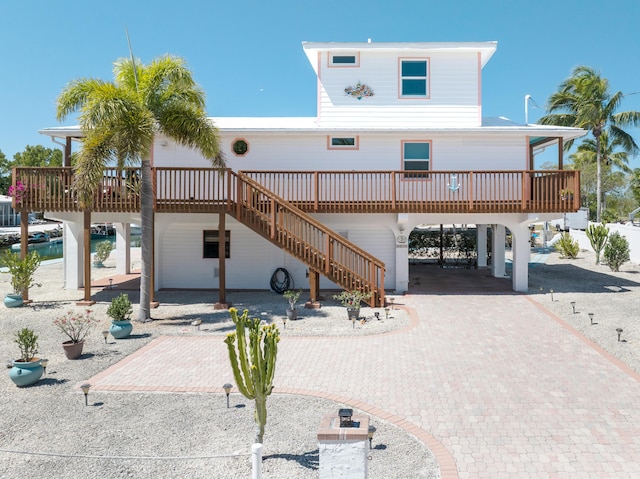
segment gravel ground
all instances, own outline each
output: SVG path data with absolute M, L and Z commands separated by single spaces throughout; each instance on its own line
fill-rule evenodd
M 8 362 L 19 353 L 12 337 L 21 327 L 30 326 L 39 336 L 39 357 L 49 358 L 47 373 L 34 387 L 16 388 L 6 373 L 0 387 L 0 478 L 120 478 L 125 477 L 246 478 L 251 476 L 250 448 L 255 432 L 252 403 L 238 394 L 232 395 L 231 408 L 227 409 L 224 394 L 117 393 L 89 394 L 90 407 L 86 407 L 77 386 L 161 335 L 224 335 L 233 328 L 228 311 L 213 311 L 214 293 L 176 291 L 158 293 L 161 308 L 152 311 L 155 321 L 145 324 L 135 323 L 131 339 L 105 343 L 101 334 L 110 324 L 105 310 L 118 289 L 95 292 L 96 304 L 91 307 L 100 322 L 87 339 L 81 360 L 66 360 L 60 344 L 66 337 L 52 325 L 52 320 L 75 306 L 82 292 L 62 290 L 62 266 L 59 261 L 41 265 L 36 275 L 43 286 L 29 291 L 34 303 L 22 308 L 0 310 L 0 358 Z M 263 470 L 265 479 L 318 478 L 318 448 L 316 433 L 322 416 L 348 406 L 317 398 L 273 394 L 268 400 L 269 420 L 266 431 Z M 409 316 L 400 309 L 392 310 L 388 321 L 383 309 L 362 308 L 361 315 L 366 321 L 353 324 L 347 320 L 345 310 L 329 297 L 318 310 L 301 309 L 298 321 L 281 322 L 288 304 L 282 296 L 266 292 L 231 293 L 226 297 L 240 310 L 249 309 L 251 316 L 278 323 L 283 339 L 295 335 L 358 335 L 379 334 L 409 325 Z M 423 444 L 400 428 L 373 417 L 372 422 L 377 428 L 369 463 L 369 478 L 438 478 L 439 471 L 432 454 Z M 92 269 L 94 279 L 114 274 L 115 259 L 111 258 L 103 269 Z M 0 290 L 9 291 L 9 275 L 0 275 Z M 132 290 L 129 295 L 135 304 L 138 300 L 138 293 Z M 191 324 L 197 319 L 203 320 L 199 329 Z M 374 318 L 373 311 L 381 312 L 381 321 Z
M 568 324 L 640 374 L 640 326 L 637 315 L 640 310 L 640 266 L 633 263 L 627 263 L 622 266 L 620 272 L 614 272 L 605 264 L 596 265 L 594 251 L 582 250 L 576 260 L 560 259 L 558 252 L 552 252 L 543 264 L 537 263 L 530 265 L 529 280 L 529 295 L 547 309 L 553 312 Z M 624 329 L 618 342 L 617 328 Z M 575 301 L 575 314 L 570 303 Z M 588 313 L 593 313 L 593 326 Z

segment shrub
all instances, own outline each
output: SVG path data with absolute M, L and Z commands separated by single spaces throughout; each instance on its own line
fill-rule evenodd
M 293 290 L 288 290 L 283 293 L 283 295 L 288 301 L 290 305 L 290 309 L 293 310 L 297 309 L 295 308 L 296 304 L 299 298 L 302 293 L 302 289 L 301 289 L 297 291 Z
M 113 248 L 112 242 L 108 240 L 100 241 L 96 246 L 96 252 L 94 258 L 94 264 L 101 264 L 105 262 L 109 257 Z
M 11 284 L 15 295 L 24 294 L 31 286 L 41 286 L 33 280 L 33 276 L 42 261 L 39 255 L 36 251 L 29 252 L 24 259 L 20 259 L 20 253 L 13 253 L 9 250 L 5 250 L 2 254 L 1 261 L 8 269 L 7 273 L 11 274 Z
M 628 240 L 617 232 L 613 232 L 609 237 L 609 240 L 604 249 L 604 258 L 611 270 L 617 272 L 622 264 L 630 260 L 630 252 Z
M 16 334 L 15 341 L 18 345 L 21 354 L 20 361 L 27 362 L 31 361 L 35 356 L 38 351 L 38 337 L 31 328 L 23 328 Z
M 600 254 L 607 242 L 609 230 L 604 224 L 592 225 L 594 224 L 588 226 L 586 230 L 586 235 L 589 240 L 591 245 L 593 249 L 596 254 L 596 264 L 600 264 Z
M 116 321 L 120 321 L 129 319 L 130 314 L 133 312 L 130 301 L 127 294 L 123 293 L 111 300 L 111 304 L 107 310 L 107 315 Z
M 560 252 L 561 258 L 575 259 L 579 252 L 579 245 L 577 240 L 573 239 L 569 233 L 563 233 L 560 238 L 555 244 L 555 248 Z
M 341 302 L 342 306 L 343 306 L 349 309 L 360 309 L 360 303 L 365 300 L 369 299 L 371 296 L 371 292 L 364 293 L 358 290 L 354 290 L 352 291 L 344 291 L 339 294 L 333 296 L 333 298 Z

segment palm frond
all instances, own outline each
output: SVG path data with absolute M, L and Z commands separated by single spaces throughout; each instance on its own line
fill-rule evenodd
M 97 90 L 101 89 L 106 83 L 102 80 L 90 78 L 73 80 L 63 89 L 57 99 L 57 109 L 56 116 L 58 121 L 62 121 L 70 114 L 80 110 L 84 107 L 93 93 Z

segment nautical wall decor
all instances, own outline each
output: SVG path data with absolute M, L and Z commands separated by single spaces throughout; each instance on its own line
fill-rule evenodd
M 361 100 L 362 98 L 373 97 L 374 93 L 370 87 L 363 83 L 358 82 L 355 86 L 349 86 L 345 88 L 345 94 L 352 97 L 356 98 L 357 100 Z

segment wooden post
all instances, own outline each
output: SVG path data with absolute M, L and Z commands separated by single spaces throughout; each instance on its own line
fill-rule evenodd
M 71 145 L 72 139 L 71 137 L 66 137 L 63 166 L 66 167 L 71 167 L 71 157 L 72 149 Z
M 226 218 L 226 214 L 222 211 L 219 215 L 218 229 L 219 231 L 218 237 L 219 243 L 219 301 L 214 304 L 214 310 L 228 309 L 231 304 L 226 302 L 226 226 L 225 222 Z
M 84 296 L 83 300 L 76 303 L 79 306 L 89 306 L 96 303 L 91 300 L 91 211 L 85 210 L 83 213 L 84 241 L 84 256 L 83 260 L 84 270 Z
M 310 297 L 309 301 L 305 303 L 305 309 L 319 309 L 321 306 L 319 302 L 320 297 L 319 292 L 319 272 L 309 268 L 309 279 L 310 293 Z
M 558 141 L 558 168 L 559 170 L 563 170 L 563 147 L 564 149 L 563 142 L 563 138 L 559 136 Z
M 20 240 L 21 244 L 20 255 L 20 259 L 23 260 L 27 257 L 28 253 L 28 211 L 22 210 L 20 213 L 20 219 L 21 233 Z M 23 302 L 26 303 L 30 302 L 29 299 L 28 288 L 22 291 Z M 14 180 L 16 177 L 14 173 Z

